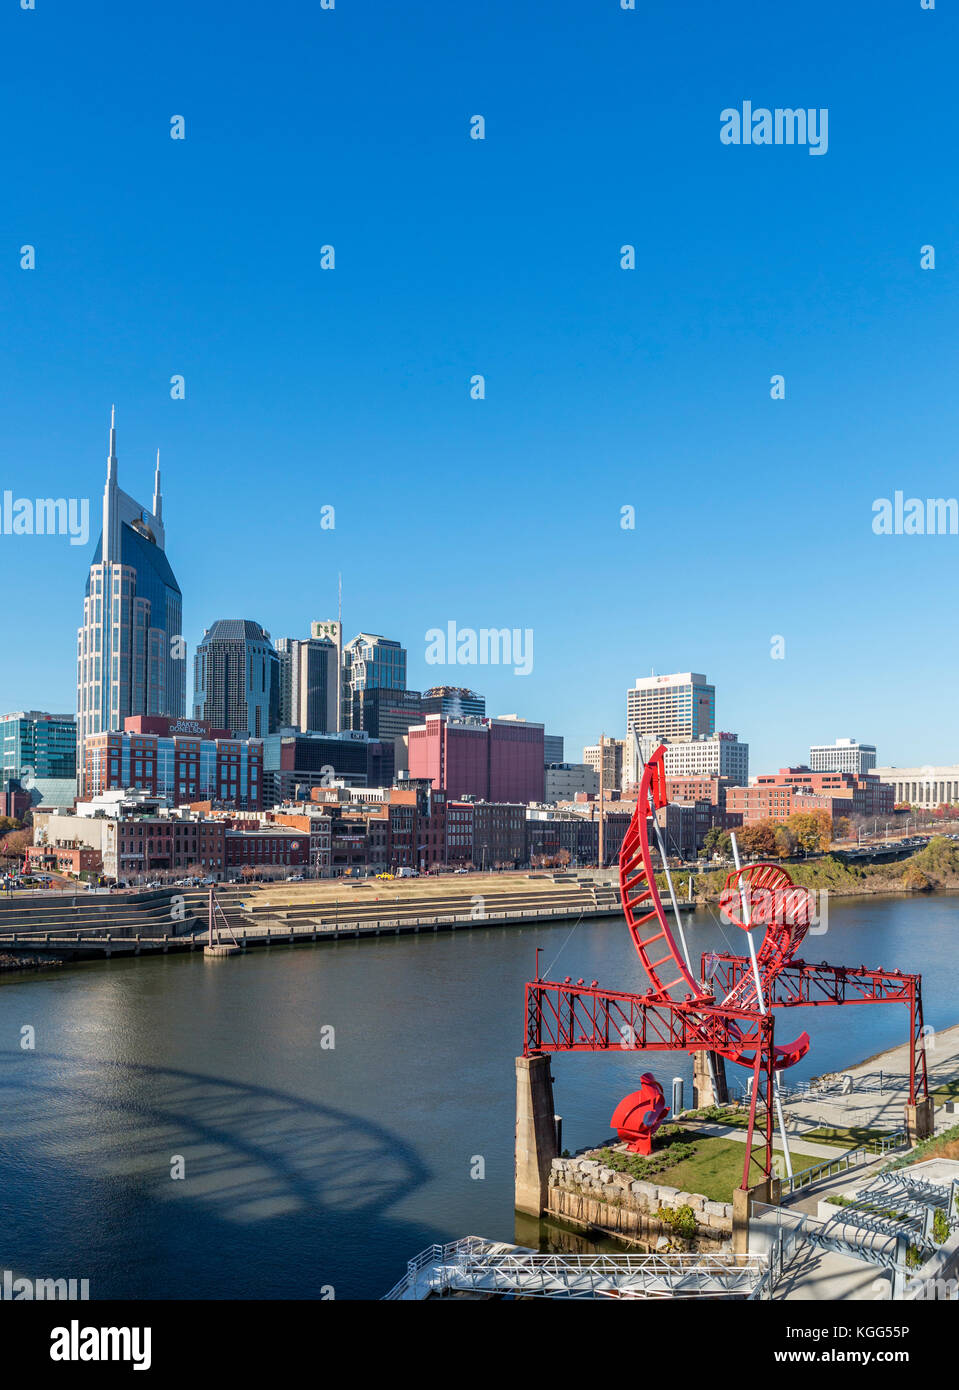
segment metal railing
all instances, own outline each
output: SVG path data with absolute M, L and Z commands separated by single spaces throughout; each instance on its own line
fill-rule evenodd
M 496 1249 L 474 1237 L 445 1246 L 430 1246 L 409 1262 L 406 1274 L 384 1299 L 423 1298 L 452 1291 L 512 1294 L 528 1297 L 567 1298 L 699 1297 L 751 1299 L 767 1271 L 767 1259 L 760 1255 L 661 1254 L 649 1253 L 597 1254 L 562 1254 Z
M 780 1197 L 792 1195 L 819 1182 L 871 1161 L 893 1150 L 904 1147 L 908 1140 L 907 1132 L 903 1130 L 889 1135 L 884 1135 L 839 1155 L 834 1159 L 828 1159 L 799 1171 L 791 1177 L 780 1178 Z

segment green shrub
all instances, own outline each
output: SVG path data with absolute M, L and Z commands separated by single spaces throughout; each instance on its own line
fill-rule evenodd
M 670 1227 L 675 1235 L 684 1239 L 693 1239 L 697 1234 L 697 1225 L 695 1215 L 690 1205 L 685 1204 L 675 1209 L 661 1208 L 658 1213 L 659 1218 L 662 1222 Z

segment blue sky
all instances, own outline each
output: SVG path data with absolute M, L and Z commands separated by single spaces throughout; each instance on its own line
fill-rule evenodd
M 0 487 L 19 495 L 88 496 L 99 515 L 111 402 L 117 402 L 120 486 L 148 501 L 154 449 L 161 448 L 169 556 L 182 588 L 190 649 L 217 617 L 253 617 L 275 636 L 307 633 L 310 618 L 335 616 L 337 572 L 343 573 L 346 633 L 372 629 L 406 642 L 412 688 L 445 681 L 481 689 L 492 713 L 518 712 L 566 735 L 569 758 L 600 733 L 622 734 L 627 685 L 648 671 L 703 670 L 717 686 L 717 723 L 751 742 L 753 773 L 804 759 L 809 743 L 849 735 L 877 743 L 882 762 L 959 761 L 953 609 L 959 536 L 874 536 L 874 498 L 957 495 L 956 13 L 906 0 L 721 5 L 645 0 L 623 13 L 617 0 L 388 4 L 383 0 L 258 4 L 45 0 L 23 13 L 10 1 L 0 14 L 4 187 L 0 216 L 0 368 L 3 384 Z M 73 708 L 76 627 L 95 533 L 85 549 L 58 538 L 0 536 L 0 708 Z M 747 99 L 755 106 L 829 108 L 829 152 L 720 144 L 720 112 Z M 533 629 L 534 672 L 424 664 L 426 630 L 460 625 Z M 319 271 L 319 246 L 335 245 L 336 270 Z M 618 268 L 622 244 L 636 245 L 636 271 Z M 37 269 L 20 270 L 19 247 L 36 245 Z M 469 399 L 471 374 L 486 376 L 487 399 Z M 336 507 L 336 530 L 319 530 L 320 506 Z M 921 245 L 936 246 L 936 270 L 919 269 Z M 469 139 L 469 118 L 486 117 L 486 141 Z M 186 140 L 168 138 L 172 115 L 186 117 Z M 772 374 L 785 376 L 786 400 L 769 399 Z M 636 530 L 620 529 L 622 506 L 637 507 Z M 184 374 L 186 399 L 170 400 L 172 374 Z M 785 660 L 770 659 L 773 636 L 785 638 Z

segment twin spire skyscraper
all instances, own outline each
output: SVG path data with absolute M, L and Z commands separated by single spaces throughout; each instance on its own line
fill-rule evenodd
M 87 579 L 82 624 L 78 630 L 77 663 L 77 761 L 80 795 L 84 795 L 90 774 L 84 764 L 84 742 L 90 734 L 124 729 L 124 720 L 132 714 L 178 718 L 185 714 L 186 674 L 186 645 L 182 635 L 182 594 L 166 556 L 158 450 L 155 473 L 152 511 L 119 488 L 114 407 L 112 411 L 101 537 Z

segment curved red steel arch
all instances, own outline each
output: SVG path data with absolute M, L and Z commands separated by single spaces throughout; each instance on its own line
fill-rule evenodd
M 649 834 L 650 821 L 668 801 L 664 764 L 665 748 L 661 744 L 652 755 L 644 768 L 635 811 L 621 847 L 619 866 L 620 890 L 625 918 L 636 950 L 650 980 L 650 1000 L 675 1000 L 674 989 L 681 987 L 686 1004 L 699 1000 L 714 1007 L 717 1001 L 707 985 L 695 978 L 674 935 L 656 883 Z M 768 1000 L 773 980 L 792 960 L 809 927 L 809 892 L 794 885 L 788 873 L 777 864 L 754 864 L 729 875 L 719 904 L 728 919 L 744 927 L 743 913 L 748 906 L 750 927 L 765 926 L 765 936 L 756 956 L 763 998 Z M 729 1040 L 743 1037 L 741 1029 L 731 1021 L 722 1025 L 713 1011 L 701 1018 L 705 1046 L 739 1065 L 752 1066 L 756 1056 L 743 1045 L 729 1045 Z M 746 974 L 720 1003 L 732 1009 L 761 1010 L 754 977 Z M 781 1069 L 795 1064 L 807 1053 L 811 1041 L 804 1031 L 793 1043 L 774 1047 L 774 1068 Z

